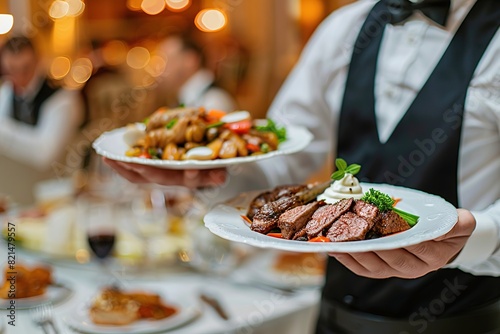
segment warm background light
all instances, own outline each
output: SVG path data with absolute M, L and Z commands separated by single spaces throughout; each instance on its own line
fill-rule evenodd
M 87 58 L 80 58 L 76 60 L 75 61 L 71 70 L 71 76 L 74 81 L 79 84 L 83 84 L 84 83 L 90 78 L 92 74 L 93 68 L 92 62 Z
M 227 24 L 227 20 L 225 14 L 219 10 L 215 9 L 207 9 L 200 11 L 197 15 L 195 19 L 195 23 L 198 28 L 202 31 L 209 32 L 215 32 L 220 30 L 224 28 Z
M 80 0 L 65 0 L 65 2 L 67 2 L 69 6 L 68 13 L 67 15 L 72 16 L 77 16 L 83 13 L 85 6 L 84 2 Z
M 0 14 L 0 34 L 5 34 L 7 33 L 12 29 L 14 21 L 13 16 L 9 14 Z
M 49 73 L 51 77 L 58 80 L 63 78 L 69 73 L 71 66 L 70 60 L 66 57 L 56 57 L 52 62 Z
M 49 9 L 49 16 L 53 19 L 59 19 L 65 17 L 69 12 L 69 7 L 70 9 L 69 3 L 61 0 L 57 0 L 52 3 L 52 4 Z
M 141 9 L 142 0 L 127 0 L 127 7 L 129 10 L 136 11 L 140 11 Z
M 154 15 L 158 14 L 164 10 L 166 5 L 164 0 L 143 0 L 142 5 L 141 3 L 141 8 L 145 13 L 150 15 Z
M 123 42 L 118 40 L 114 40 L 105 44 L 102 49 L 102 56 L 106 64 L 114 66 L 119 65 L 125 62 L 127 55 L 127 49 L 128 51 L 127 45 Z
M 157 55 L 153 55 L 150 60 L 145 70 L 152 76 L 157 77 L 164 73 L 166 66 L 166 62 L 163 57 L 161 57 Z
M 165 0 L 167 7 L 172 11 L 182 11 L 188 8 L 191 3 L 190 4 L 190 0 Z
M 127 64 L 132 68 L 137 69 L 141 69 L 147 66 L 150 60 L 150 54 L 148 50 L 146 48 L 142 47 L 134 47 L 128 52 L 127 57 Z

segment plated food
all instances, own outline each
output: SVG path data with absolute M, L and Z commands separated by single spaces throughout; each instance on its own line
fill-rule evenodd
M 457 210 L 453 205 L 438 196 L 412 189 L 384 184 L 361 183 L 363 203 L 356 204 L 359 200 L 354 198 L 349 186 L 345 188 L 350 197 L 331 205 L 324 197 L 327 189 L 332 190 L 336 183 L 325 182 L 314 186 L 301 185 L 276 189 L 268 192 L 255 192 L 242 193 L 228 202 L 214 207 L 204 218 L 205 226 L 213 233 L 225 239 L 258 247 L 297 252 L 326 252 L 349 253 L 396 249 L 413 245 L 439 237 L 450 231 L 457 222 Z M 392 218 L 402 225 L 404 230 L 398 234 L 391 226 L 378 225 Z M 380 215 L 384 214 L 388 217 L 376 216 L 370 221 L 370 209 L 376 212 L 372 205 L 377 206 Z M 345 181 L 344 177 L 349 174 L 345 169 L 343 174 L 338 181 Z M 345 215 L 337 227 L 333 228 L 334 224 Z M 281 218 L 282 214 L 295 208 L 295 210 Z M 277 199 L 280 193 L 289 195 Z M 340 216 L 332 222 L 332 215 Z M 309 224 L 315 214 L 314 224 Z M 305 231 L 304 239 L 298 240 Z M 355 223 L 352 227 L 348 227 L 351 222 Z M 323 242 L 305 242 L 310 241 L 325 241 Z M 392 213 L 398 213 L 398 218 Z M 397 202 L 396 208 L 392 205 Z
M 394 208 L 395 200 L 388 195 L 372 188 L 364 194 L 358 180 L 353 176 L 361 169 L 359 165 L 348 166 L 342 159 L 337 159 L 338 171 L 332 175 L 333 183 L 327 182 L 319 185 L 311 186 L 300 185 L 282 186 L 260 194 L 251 202 L 247 215 L 252 230 L 267 235 L 292 240 L 318 242 L 338 242 L 353 241 L 377 238 L 408 230 L 418 221 L 419 217 Z
M 268 153 L 277 150 L 280 143 L 286 140 L 288 131 L 283 127 L 279 127 L 271 120 L 252 120 L 250 113 L 246 111 L 236 111 L 228 114 L 214 110 L 207 111 L 203 108 L 182 108 L 173 109 L 161 108 L 151 115 L 145 122 L 145 129 L 140 129 L 133 125 L 129 126 L 123 137 L 124 141 L 131 147 L 125 152 L 125 156 L 150 159 L 171 160 L 205 160 L 226 159 L 259 155 Z
M 4 282 L 0 290 L 0 298 L 5 299 L 18 299 L 27 298 L 44 295 L 48 288 L 53 282 L 52 273 L 49 267 L 37 265 L 29 267 L 22 264 L 16 264 L 14 268 L 10 269 L 7 265 L 4 270 Z
M 176 307 L 165 304 L 159 295 L 145 292 L 126 292 L 118 290 L 114 288 L 106 288 L 96 296 L 91 305 L 89 311 L 89 316 L 93 323 L 100 325 L 124 326 L 140 320 L 161 320 L 172 316 L 178 312 Z

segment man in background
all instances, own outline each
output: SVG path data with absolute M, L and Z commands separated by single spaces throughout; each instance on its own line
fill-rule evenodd
M 62 175 L 56 171 L 55 164 L 63 158 L 65 151 L 82 120 L 82 108 L 78 92 L 65 90 L 52 84 L 46 76 L 39 57 L 31 41 L 24 37 L 11 37 L 4 45 L 0 54 L 1 66 L 4 79 L 0 87 L 0 192 L 12 196 L 14 200 L 24 204 L 32 203 L 32 191 L 33 185 L 42 180 Z
M 235 110 L 236 104 L 233 98 L 226 91 L 221 88 L 216 86 L 214 74 L 206 67 L 205 60 L 205 56 L 202 48 L 192 40 L 180 35 L 171 35 L 164 39 L 159 46 L 159 54 L 165 58 L 166 62 L 166 67 L 162 79 L 161 88 L 169 93 L 174 94 L 178 103 L 190 107 L 205 107 L 207 110 L 214 109 L 230 112 Z

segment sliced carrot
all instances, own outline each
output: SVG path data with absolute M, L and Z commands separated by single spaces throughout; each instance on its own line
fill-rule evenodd
M 396 198 L 392 197 L 394 201 L 393 206 L 396 206 L 401 200 L 402 202 L 402 198 Z
M 327 237 L 322 236 L 318 236 L 318 237 L 313 238 L 307 241 L 312 242 L 331 242 L 331 240 Z
M 247 224 L 251 225 L 252 223 L 252 222 L 247 216 L 243 215 L 241 215 L 241 217 Z
M 226 113 L 225 112 L 220 110 L 213 109 L 209 111 L 208 112 L 206 115 L 207 121 L 210 123 L 219 122 L 222 117 L 226 115 Z
M 249 151 L 256 152 L 260 152 L 261 150 L 259 146 L 254 144 L 248 143 L 247 142 L 246 147 Z
M 277 238 L 282 238 L 282 234 L 280 233 L 269 233 L 266 235 L 272 237 Z

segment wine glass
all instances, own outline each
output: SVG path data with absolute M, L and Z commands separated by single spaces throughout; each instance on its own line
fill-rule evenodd
M 134 224 L 143 242 L 144 250 L 144 259 L 143 264 L 146 266 L 153 264 L 153 247 L 152 247 L 154 238 L 166 234 L 168 219 L 165 195 L 161 189 L 154 187 L 146 187 L 144 186 L 139 188 L 135 196 L 132 200 L 131 207 Z
M 95 195 L 87 194 L 82 194 L 77 201 L 77 215 L 79 223 L 85 233 L 89 247 L 93 254 L 97 260 L 100 267 L 110 278 L 116 281 L 116 277 L 109 267 L 109 258 L 115 245 L 117 230 L 117 204 L 108 198 L 103 198 Z M 112 285 L 116 285 L 115 281 Z

